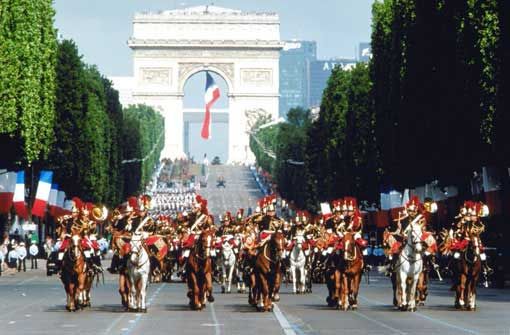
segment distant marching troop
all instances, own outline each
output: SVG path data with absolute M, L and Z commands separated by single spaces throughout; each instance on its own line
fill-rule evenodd
M 236 283 L 238 292 L 248 292 L 248 303 L 261 311 L 272 311 L 273 302 L 279 301 L 280 284 L 285 276 L 291 277 L 293 293 L 300 294 L 311 292 L 313 282 L 325 282 L 328 289 L 327 303 L 329 307 L 345 310 L 358 308 L 357 298 L 362 275 L 365 270 L 364 253 L 368 243 L 363 238 L 363 221 L 355 198 L 349 197 L 332 201 L 326 214 L 314 218 L 307 211 L 298 211 L 293 218 L 282 219 L 276 215 L 277 199 L 274 195 L 260 199 L 254 214 L 245 217 L 243 209 L 239 209 L 234 217 L 229 211 L 220 216 L 221 225 L 215 225 L 213 216 L 208 212 L 206 199 L 196 194 L 191 212 L 179 212 L 174 218 L 151 212 L 151 196 L 130 197 L 123 205 L 111 211 L 74 198 L 72 213 L 59 217 L 57 230 L 59 241 L 58 265 L 61 279 L 67 294 L 66 310 L 73 311 L 90 306 L 90 293 L 94 280 L 99 281 L 102 271 L 99 247 L 96 234 L 100 225 L 112 234 L 111 245 L 114 254 L 109 271 L 119 274 L 119 290 L 122 304 L 127 311 L 147 312 L 146 293 L 149 282 L 170 281 L 173 274 L 180 274 L 187 285 L 187 295 L 191 309 L 200 310 L 213 300 L 213 281 L 220 276 L 221 293 L 230 293 L 232 284 Z M 438 269 L 434 257 L 439 253 L 451 257 L 449 267 L 454 273 L 455 307 L 459 309 L 476 310 L 476 286 L 480 274 L 488 269 L 480 235 L 484 230 L 482 219 L 489 214 L 487 206 L 479 202 L 465 201 L 450 229 L 444 229 L 437 237 L 427 229 L 427 220 L 438 206 L 431 202 L 421 203 L 417 197 L 413 197 L 384 233 L 383 242 L 387 259 L 387 271 L 393 285 L 393 305 L 400 310 L 413 311 L 426 300 L 429 271 Z M 288 208 L 284 200 L 279 199 L 284 214 Z

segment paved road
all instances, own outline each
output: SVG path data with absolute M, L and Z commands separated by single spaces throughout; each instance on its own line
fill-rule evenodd
M 106 274 L 105 283 L 94 288 L 92 294 L 92 308 L 71 314 L 65 310 L 65 293 L 57 276 L 47 277 L 42 270 L 20 273 L 3 274 L 0 278 L 0 334 L 123 334 L 215 334 L 260 334 L 264 335 L 281 334 L 410 334 L 415 335 L 456 334 L 510 334 L 510 290 L 479 289 L 477 312 L 460 312 L 453 309 L 453 293 L 448 291 L 448 284 L 434 282 L 426 306 L 415 313 L 395 311 L 391 305 L 391 288 L 387 278 L 375 275 L 370 285 L 362 284 L 359 310 L 344 312 L 329 309 L 325 305 L 326 288 L 322 285 L 315 285 L 313 294 L 303 295 L 292 295 L 284 284 L 280 302 L 273 313 L 258 313 L 248 305 L 246 295 L 237 294 L 223 295 L 218 293 L 220 288 L 215 286 L 216 302 L 200 312 L 189 311 L 183 283 L 155 284 L 149 286 L 149 310 L 147 314 L 125 313 L 120 305 L 115 276 Z M 227 181 L 227 189 L 217 189 L 213 182 L 200 193 L 209 199 L 211 211 L 218 213 L 253 204 L 260 195 L 247 169 L 220 166 L 212 168 L 210 180 L 214 181 L 219 173 L 223 174 Z
M 391 289 L 386 277 L 374 277 L 370 285 L 362 284 L 359 310 L 344 312 L 329 309 L 325 305 L 326 288 L 322 285 L 315 285 L 313 294 L 303 295 L 291 295 L 288 288 L 284 287 L 281 301 L 277 306 L 277 313 L 259 313 L 247 305 L 246 295 L 234 293 L 229 295 L 219 294 L 219 287 L 215 287 L 216 302 L 200 312 L 189 311 L 184 285 L 180 283 L 152 284 L 148 290 L 149 310 L 147 314 L 124 313 L 120 305 L 115 276 L 107 274 L 104 283 L 93 289 L 91 309 L 73 313 L 65 311 L 65 293 L 57 276 L 47 277 L 40 271 L 2 275 L 0 279 L 0 334 L 40 334 L 44 333 L 61 334 L 75 333 L 84 334 L 262 334 L 462 334 L 510 334 L 510 292 L 506 290 L 480 289 L 477 312 L 459 312 L 452 308 L 452 295 L 445 284 L 434 283 L 426 306 L 415 313 L 394 311 L 391 305 Z
M 222 165 L 210 166 L 208 182 L 208 186 L 200 190 L 199 194 L 205 197 L 209 203 L 208 207 L 210 212 L 217 216 L 222 214 L 226 211 L 230 211 L 234 216 L 239 208 L 246 208 L 250 207 L 255 208 L 257 201 L 262 195 L 249 169 L 244 167 L 238 167 Z M 216 181 L 220 175 L 226 179 L 226 187 L 216 187 Z

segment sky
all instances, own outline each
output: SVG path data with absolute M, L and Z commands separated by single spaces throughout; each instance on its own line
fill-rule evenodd
M 97 65 L 100 71 L 107 76 L 132 76 L 131 52 L 126 43 L 132 33 L 132 19 L 135 12 L 166 10 L 208 4 L 247 11 L 266 11 L 279 13 L 281 23 L 280 30 L 282 40 L 317 40 L 318 59 L 343 58 L 355 58 L 355 49 L 358 44 L 370 40 L 371 20 L 371 6 L 374 0 L 217 0 L 213 1 L 199 0 L 55 0 L 56 17 L 55 22 L 60 37 L 75 40 L 86 63 Z

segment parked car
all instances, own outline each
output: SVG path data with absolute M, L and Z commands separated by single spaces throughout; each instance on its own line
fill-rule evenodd
M 211 164 L 214 165 L 221 165 L 221 161 L 219 157 L 220 156 L 215 156 L 212 161 Z

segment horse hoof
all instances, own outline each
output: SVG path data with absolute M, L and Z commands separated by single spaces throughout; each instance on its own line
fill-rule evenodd
M 279 294 L 275 294 L 273 299 L 275 302 L 279 302 L 280 301 L 280 297 Z
M 223 295 L 226 291 L 224 287 L 221 288 L 221 292 Z
M 147 313 L 147 308 L 141 308 L 140 311 L 142 313 Z
M 411 307 L 413 308 L 409 308 L 408 311 L 411 312 L 416 312 L 417 308 L 416 310 L 416 307 Z
M 407 310 L 407 306 L 401 305 L 403 306 L 399 306 L 399 310 L 402 311 L 406 311 Z
M 351 308 L 353 311 L 357 310 L 358 309 L 357 305 L 352 305 Z
M 211 295 L 207 297 L 209 298 L 207 300 L 212 303 L 213 302 L 215 301 L 214 297 Z

